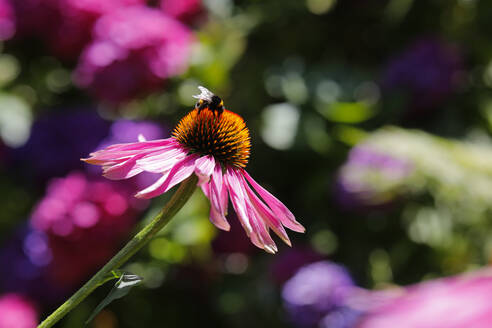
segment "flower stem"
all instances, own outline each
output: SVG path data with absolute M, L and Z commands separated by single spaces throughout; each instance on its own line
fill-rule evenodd
M 38 328 L 46 328 L 51 327 L 60 320 L 80 303 L 98 287 L 107 277 L 108 273 L 121 267 L 124 263 L 147 243 L 155 234 L 161 230 L 184 205 L 189 199 L 195 190 L 197 183 L 197 177 L 193 174 L 191 177 L 183 181 L 168 203 L 164 207 L 152 220 L 152 221 L 139 232 L 102 268 L 84 285 L 74 294 L 42 322 L 38 326 Z

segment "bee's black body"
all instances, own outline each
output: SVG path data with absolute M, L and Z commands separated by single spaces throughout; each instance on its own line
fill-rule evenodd
M 207 100 L 201 99 L 197 102 L 196 107 L 196 109 L 197 107 L 199 112 L 204 109 L 206 108 L 215 113 L 216 111 L 218 115 L 222 114 L 223 110 L 224 110 L 223 103 L 222 99 L 219 97 L 215 95 L 213 95 L 210 100 Z

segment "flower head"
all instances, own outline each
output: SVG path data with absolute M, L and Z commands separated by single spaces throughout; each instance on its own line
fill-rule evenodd
M 219 229 L 229 230 L 230 226 L 226 219 L 229 198 L 242 225 L 253 244 L 273 254 L 278 250 L 268 231 L 272 229 L 282 240 L 291 245 L 284 226 L 295 231 L 304 232 L 304 227 L 296 221 L 294 216 L 287 207 L 254 180 L 244 169 L 248 161 L 250 149 L 249 132 L 242 118 L 238 115 L 224 108 L 222 100 L 206 89 L 201 87 L 202 92 L 194 109 L 183 118 L 175 129 L 171 138 L 149 141 L 143 139 L 139 142 L 113 145 L 91 154 L 85 161 L 92 164 L 101 165 L 105 176 L 110 179 L 126 179 L 143 172 L 161 173 L 161 177 L 153 184 L 136 194 L 140 198 L 152 198 L 164 193 L 193 174 L 199 177 L 199 185 L 211 202 L 210 219 Z

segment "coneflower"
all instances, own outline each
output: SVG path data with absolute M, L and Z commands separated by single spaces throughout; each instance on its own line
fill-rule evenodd
M 245 170 L 249 157 L 251 146 L 249 132 L 242 117 L 224 108 L 223 101 L 204 87 L 199 87 L 201 94 L 193 97 L 198 99 L 195 108 L 182 119 L 174 130 L 171 138 L 147 141 L 141 135 L 139 142 L 113 145 L 91 154 L 89 158 L 83 160 L 89 163 L 102 166 L 106 178 L 117 180 L 129 178 L 143 172 L 150 172 L 163 174 L 156 182 L 135 195 L 140 198 L 151 198 L 162 194 L 194 174 L 199 178 L 198 184 L 210 201 L 210 220 L 220 229 L 229 230 L 230 226 L 226 219 L 229 198 L 244 229 L 254 245 L 270 253 L 275 253 L 277 248 L 269 233 L 270 228 L 285 242 L 290 246 L 290 241 L 284 227 L 299 232 L 305 232 L 304 228 L 284 204 L 256 182 Z

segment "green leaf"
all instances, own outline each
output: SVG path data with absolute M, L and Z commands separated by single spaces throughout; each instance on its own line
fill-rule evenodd
M 322 115 L 327 119 L 335 122 L 351 124 L 356 124 L 367 120 L 374 115 L 374 109 L 366 103 L 362 102 L 336 102 L 325 106 L 319 109 Z
M 136 275 L 131 274 L 123 273 L 110 292 L 101 302 L 95 309 L 85 323 L 86 324 L 93 320 L 96 315 L 103 309 L 113 301 L 117 299 L 121 298 L 127 295 L 132 287 L 137 285 L 142 282 L 142 278 Z M 110 273 L 114 276 L 110 277 L 108 274 L 108 278 L 104 280 L 104 282 L 116 278 L 121 272 L 117 270 Z

